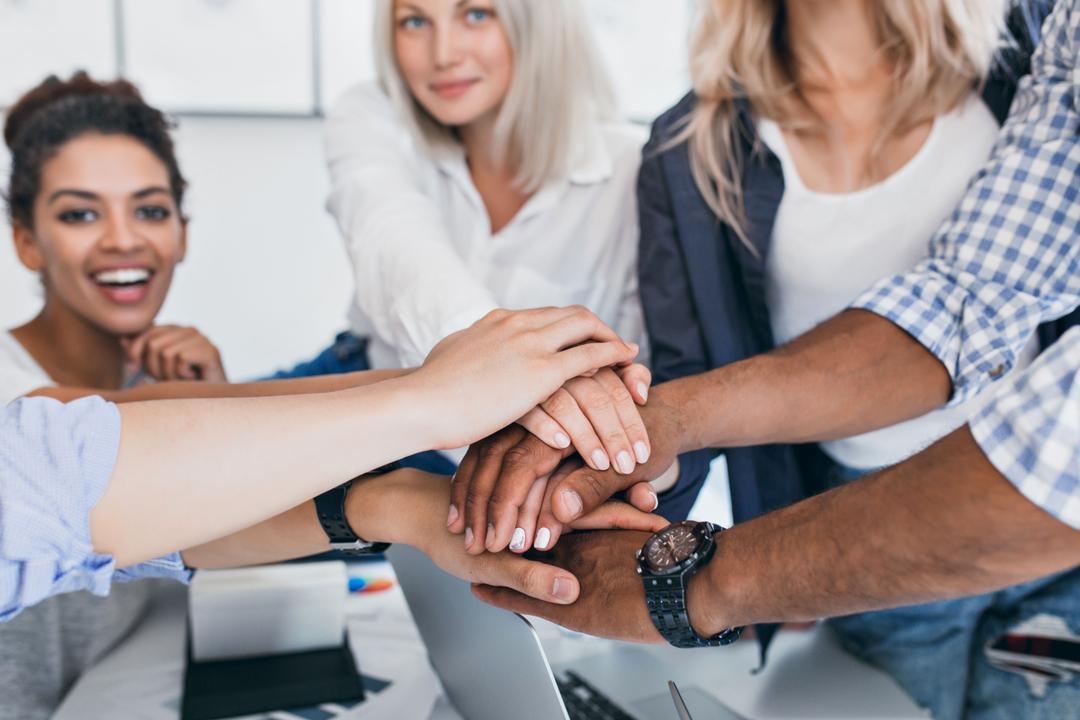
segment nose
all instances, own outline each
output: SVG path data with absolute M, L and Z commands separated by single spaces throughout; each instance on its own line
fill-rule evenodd
M 119 253 L 132 253 L 144 247 L 145 241 L 127 214 L 122 212 L 109 212 L 106 216 L 104 232 L 99 241 L 99 246 L 102 250 Z
M 441 70 L 452 67 L 462 60 L 462 34 L 454 22 L 440 23 L 436 29 L 435 36 L 434 59 L 436 67 Z

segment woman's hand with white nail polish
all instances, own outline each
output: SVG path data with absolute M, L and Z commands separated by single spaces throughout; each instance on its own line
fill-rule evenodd
M 623 474 L 632 473 L 637 463 L 647 461 L 650 451 L 648 436 L 636 406 L 646 403 L 651 375 L 646 367 L 638 363 L 622 367 L 601 369 L 588 375 L 571 379 L 539 406 L 518 420 L 519 424 L 554 449 L 564 449 L 571 446 L 596 470 L 606 470 L 610 467 Z

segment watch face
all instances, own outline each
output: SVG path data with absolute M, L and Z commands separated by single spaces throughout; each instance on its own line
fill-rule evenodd
M 644 548 L 643 559 L 650 571 L 654 573 L 664 573 L 680 565 L 701 547 L 703 539 L 696 530 L 698 523 L 687 521 L 671 525 L 650 538 Z

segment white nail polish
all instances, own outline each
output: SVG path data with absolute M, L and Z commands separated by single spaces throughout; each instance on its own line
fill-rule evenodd
M 649 448 L 643 441 L 639 441 L 634 444 L 635 453 L 638 463 L 644 464 L 649 459 Z
M 555 434 L 555 441 L 556 445 L 560 448 L 567 448 L 570 444 L 570 440 L 568 436 L 561 432 Z
M 548 528 L 542 527 L 537 533 L 534 544 L 535 549 L 546 550 L 550 541 L 551 534 Z
M 630 474 L 634 469 L 634 462 L 628 451 L 620 451 L 617 456 L 616 460 L 620 471 L 624 474 Z
M 591 457 L 594 465 L 597 469 L 602 471 L 607 470 L 610 466 L 610 462 L 606 453 L 602 449 L 597 449 L 592 452 Z
M 637 389 L 640 396 L 643 402 L 647 401 L 648 395 L 648 386 L 642 382 L 637 383 Z
M 654 511 L 658 508 L 659 504 L 658 495 L 654 492 L 649 492 L 653 500 L 653 506 L 652 511 Z
M 519 551 L 524 549 L 525 543 L 525 530 L 519 527 L 514 530 L 511 541 L 509 545 L 509 548 L 514 551 Z

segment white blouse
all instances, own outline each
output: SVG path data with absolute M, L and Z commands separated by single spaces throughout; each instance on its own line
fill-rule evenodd
M 958 203 L 973 175 L 985 164 L 1000 128 L 981 99 L 975 94 L 950 113 L 937 117 L 924 144 L 906 164 L 883 181 L 865 189 L 847 193 L 814 192 L 803 184 L 781 131 L 774 121 L 759 119 L 759 135 L 781 162 L 786 187 L 776 217 L 766 264 L 766 295 L 776 344 L 785 343 L 846 308 L 861 293 L 882 278 L 908 270 L 927 256 L 929 239 Z M 964 423 L 980 407 L 978 398 L 956 407 L 932 412 L 915 419 L 850 438 L 822 443 L 823 449 L 838 462 L 857 469 L 873 469 L 903 460 Z M 1016 367 L 1026 366 L 1037 353 L 1037 344 L 1032 342 L 1021 357 Z
M 543 186 L 504 228 L 493 235 L 485 207 L 471 179 L 462 148 L 421 149 L 387 97 L 374 83 L 354 86 L 327 117 L 326 148 L 332 184 L 328 205 L 345 239 L 354 270 L 355 294 L 349 316 L 353 331 L 370 337 L 369 354 L 374 367 L 418 366 L 440 338 L 467 326 L 495 307 L 515 309 L 552 305 L 582 304 L 590 308 L 624 338 L 646 346 L 637 286 L 636 264 L 638 237 L 635 184 L 645 132 L 630 125 L 596 125 L 584 129 L 585 145 L 572 161 L 569 177 Z

